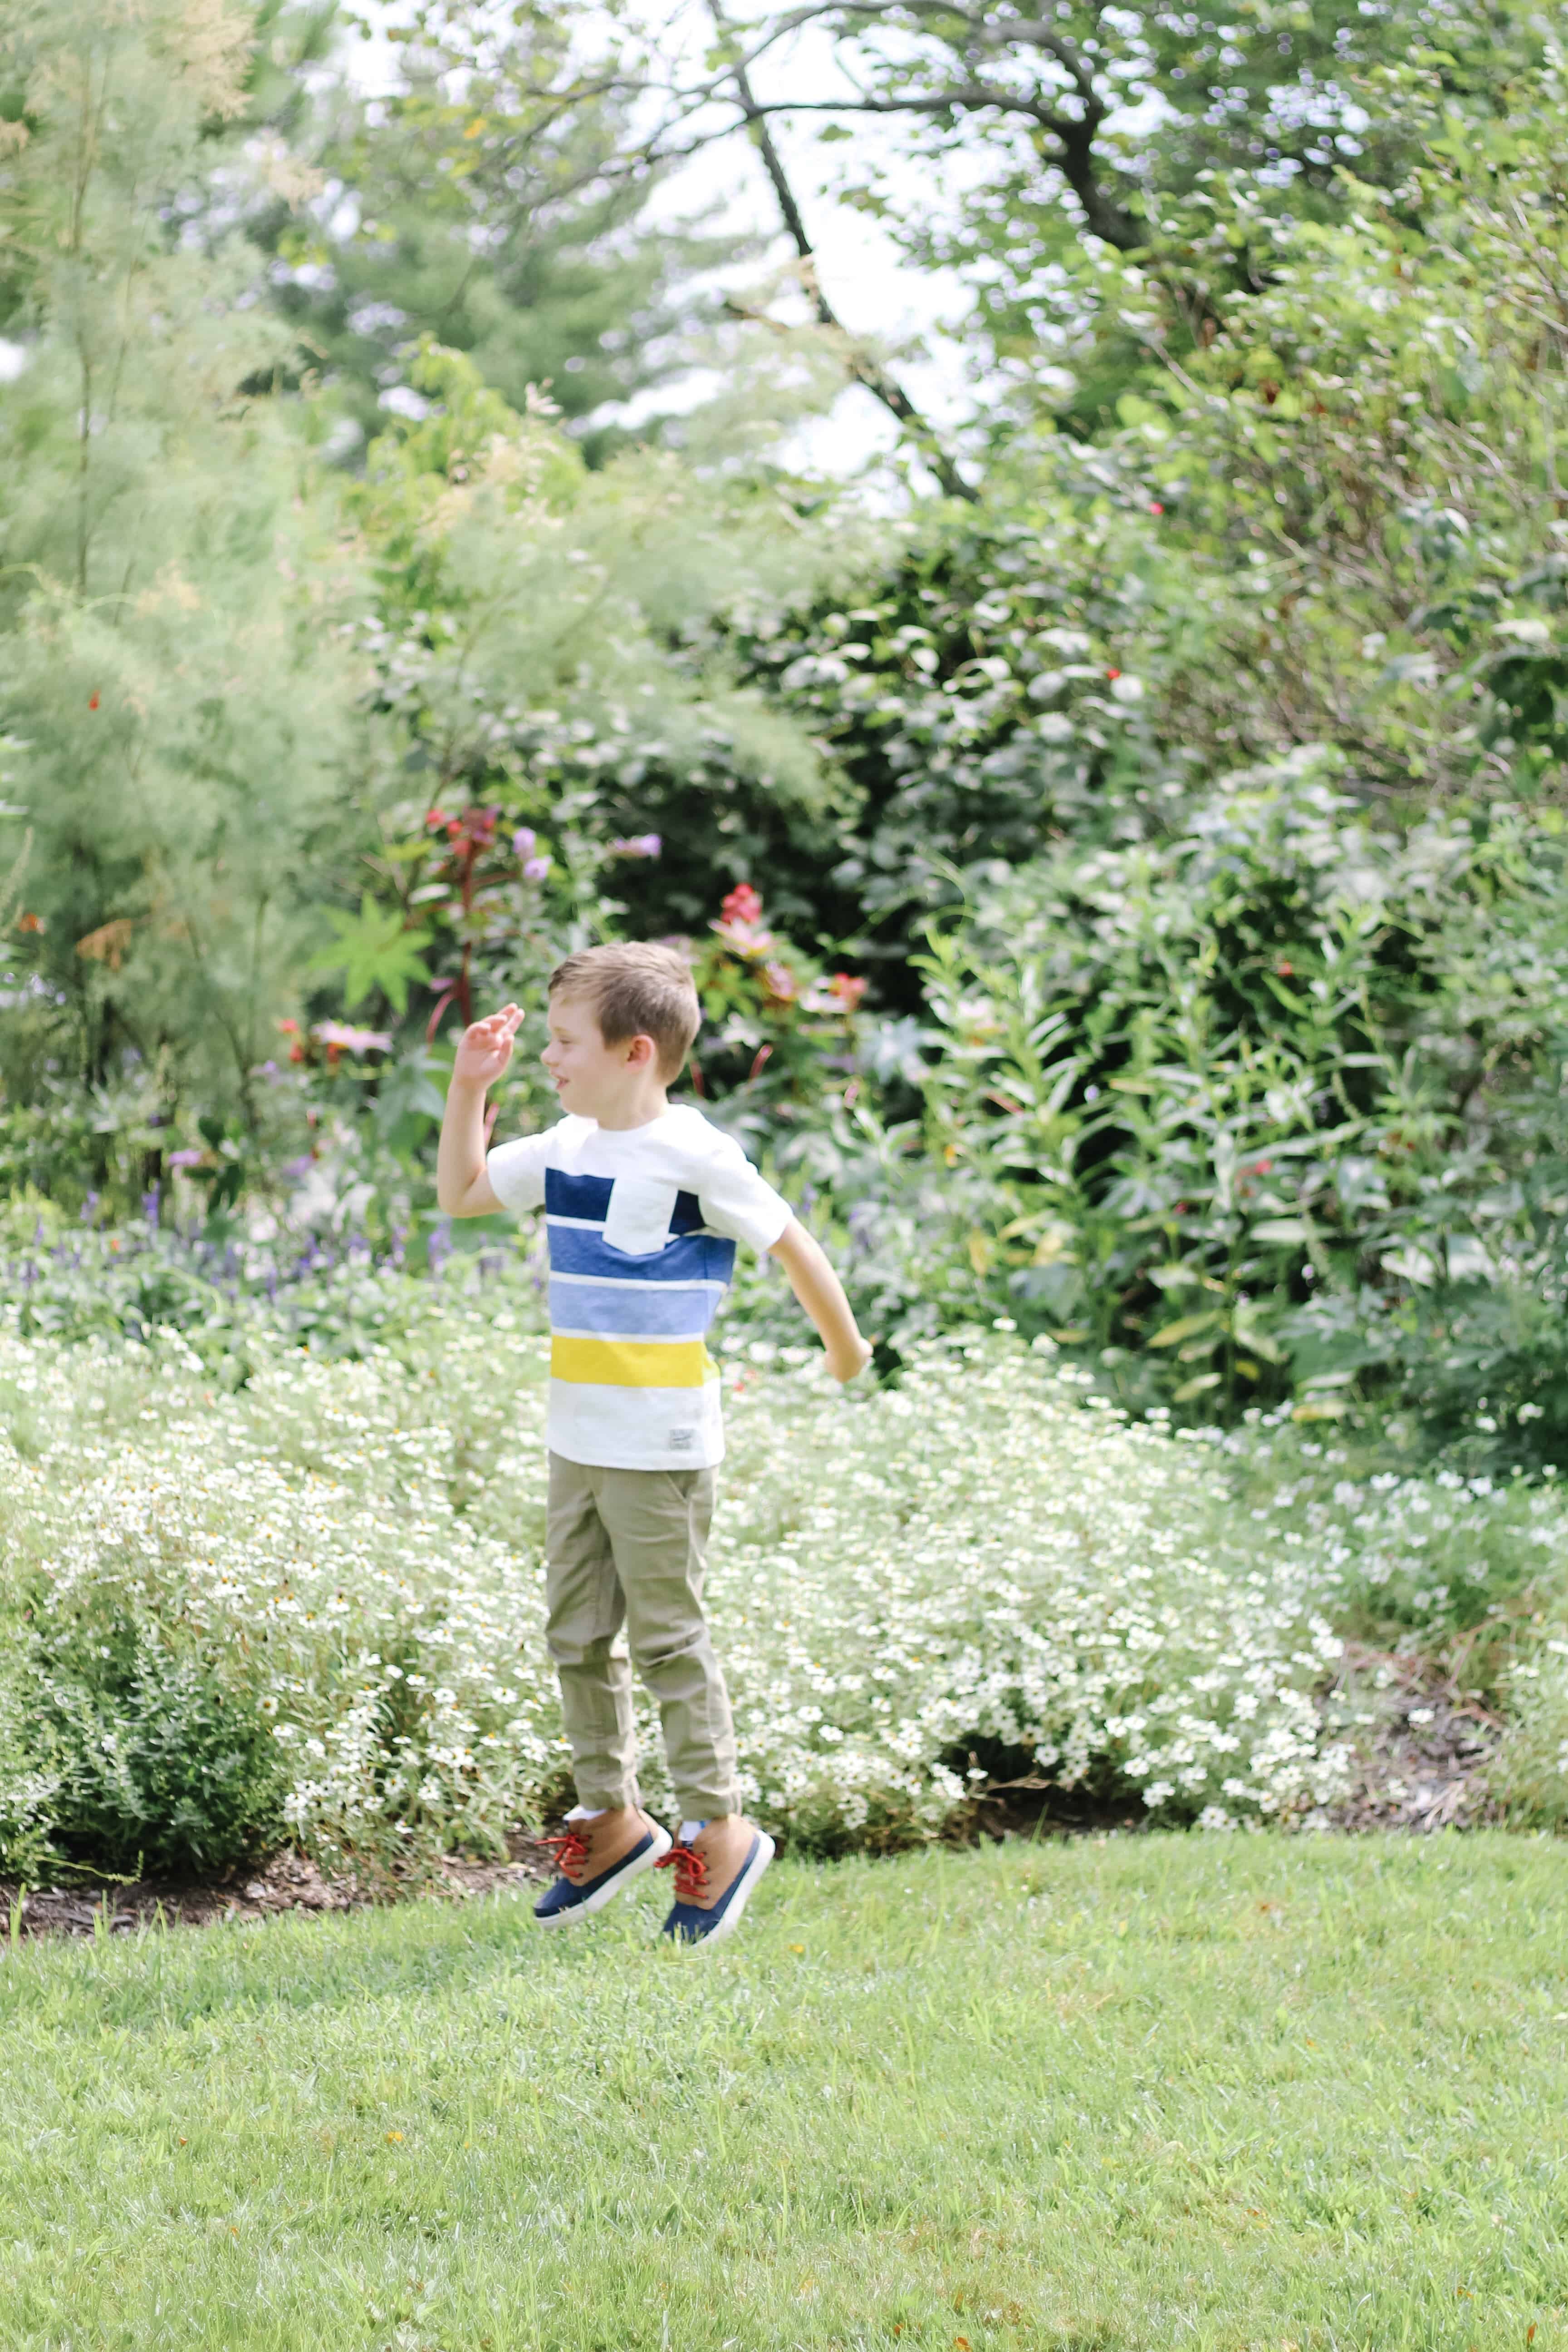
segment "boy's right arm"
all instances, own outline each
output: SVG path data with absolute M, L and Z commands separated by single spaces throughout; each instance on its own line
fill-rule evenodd
M 500 1077 L 510 1060 L 513 1038 L 523 1015 L 514 1003 L 466 1029 L 458 1047 L 439 1139 L 437 1176 L 437 1204 L 444 1214 L 456 1218 L 497 1213 L 503 1206 L 490 1184 L 486 1169 L 485 1106 L 487 1088 Z

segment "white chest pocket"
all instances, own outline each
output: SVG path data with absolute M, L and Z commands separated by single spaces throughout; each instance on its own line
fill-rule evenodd
M 605 1228 L 605 1238 L 609 1246 L 629 1256 L 645 1256 L 660 1251 L 668 1242 L 670 1221 L 676 1207 L 679 1186 L 649 1178 L 623 1177 L 613 1181 Z

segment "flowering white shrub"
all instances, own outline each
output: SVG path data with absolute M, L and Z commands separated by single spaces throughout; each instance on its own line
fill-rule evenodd
M 730 1451 L 715 1530 L 709 1601 L 736 1704 L 747 1802 L 759 1818 L 821 1849 L 939 1833 L 998 1769 L 1141 1800 L 1152 1814 L 1225 1826 L 1319 1807 L 1346 1785 L 1349 1754 L 1324 1731 L 1312 1695 L 1341 1652 L 1335 1626 L 1368 1591 L 1391 1585 L 1411 1616 L 1436 1615 L 1477 1561 L 1502 1590 L 1563 1559 L 1557 1500 L 1448 1475 L 1278 1487 L 1262 1507 L 1235 1498 L 1249 1470 L 1230 1448 L 1124 1424 L 1037 1357 L 932 1346 L 896 1389 L 839 1393 L 804 1349 L 793 1367 L 759 1346 L 728 1361 Z M 0 1527 L 7 1565 L 0 1596 L 0 1720 L 9 1794 L 0 1812 L 0 1861 L 55 1836 L 94 1852 L 214 1860 L 286 1833 L 330 1857 L 500 1842 L 562 1800 L 568 1770 L 542 1631 L 543 1346 L 510 1312 L 467 1300 L 432 1318 L 410 1359 L 347 1363 L 277 1351 L 246 1391 L 223 1391 L 175 1334 L 151 1349 L 66 1347 L 0 1333 Z M 668 1801 L 655 1727 L 644 1721 L 648 1799 Z
M 139 1760 L 163 1703 L 190 1724 L 179 1802 L 189 1809 L 237 1756 L 253 1781 L 250 1842 L 288 1833 L 331 1857 L 462 1843 L 482 1848 L 561 1799 L 568 1773 L 542 1630 L 542 1347 L 507 1316 L 468 1304 L 431 1322 L 414 1361 L 325 1362 L 279 1354 L 242 1393 L 223 1392 L 176 1336 L 150 1351 L 71 1349 L 0 1335 L 0 1499 L 9 1576 L 9 1718 L 33 1724 L 35 1781 L 53 1780 L 56 1834 L 81 1843 L 122 1807 L 121 1851 L 156 1851 L 160 1780 Z M 1071 1381 L 1031 1357 L 932 1348 L 895 1390 L 840 1394 L 817 1367 L 729 1362 L 731 1452 L 715 1531 L 710 1604 L 735 1699 L 748 1802 L 761 1819 L 821 1848 L 940 1832 L 996 1765 L 1140 1797 L 1152 1813 L 1224 1825 L 1320 1805 L 1344 1783 L 1347 1755 L 1322 1734 L 1310 1693 L 1337 1654 L 1333 1547 L 1269 1538 L 1230 1498 L 1215 1451 L 1084 1408 Z M 652 1724 L 644 1724 L 649 1801 L 668 1798 Z

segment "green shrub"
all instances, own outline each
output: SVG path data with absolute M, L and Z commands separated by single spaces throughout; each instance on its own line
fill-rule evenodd
M 1206 1413 L 1286 1393 L 1320 1418 L 1343 1412 L 1351 1390 L 1431 1406 L 1442 1433 L 1494 1436 L 1509 1459 L 1553 1458 L 1568 1444 L 1568 1351 L 1562 1312 L 1568 1147 L 1560 1094 L 1568 952 L 1560 820 L 1506 807 L 1381 827 L 1334 789 L 1335 761 L 1306 754 L 1229 782 L 1158 843 L 1043 859 L 979 893 L 963 926 L 936 938 L 925 966 L 938 1044 L 927 1083 L 931 1150 L 990 1187 L 989 1217 L 962 1240 L 1025 1325 L 1098 1353 L 1129 1389 Z
M 45 1610 L 23 1691 L 33 1739 L 48 1768 L 50 1838 L 61 1854 L 120 1873 L 215 1874 L 280 1842 L 288 1777 L 251 1689 L 231 1666 L 205 1654 L 182 1655 L 165 1623 L 131 1620 L 100 1606 L 66 1630 Z

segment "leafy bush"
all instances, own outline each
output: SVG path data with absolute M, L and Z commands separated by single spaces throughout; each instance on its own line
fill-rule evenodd
M 1230 781 L 1160 843 L 1042 859 L 980 893 L 963 927 L 937 937 L 925 964 L 938 1046 L 927 1086 L 935 1152 L 991 1187 L 991 1213 L 967 1242 L 1021 1320 L 1117 1367 L 1136 1349 L 1135 1388 L 1206 1411 L 1292 1389 L 1303 1412 L 1333 1416 L 1352 1385 L 1426 1404 L 1444 1395 L 1450 1430 L 1481 1423 L 1514 1460 L 1552 1455 L 1568 1441 L 1568 1365 L 1560 1311 L 1568 1172 L 1559 1087 L 1565 968 L 1560 821 L 1507 807 L 1380 828 L 1333 789 L 1333 761 L 1306 755 Z

